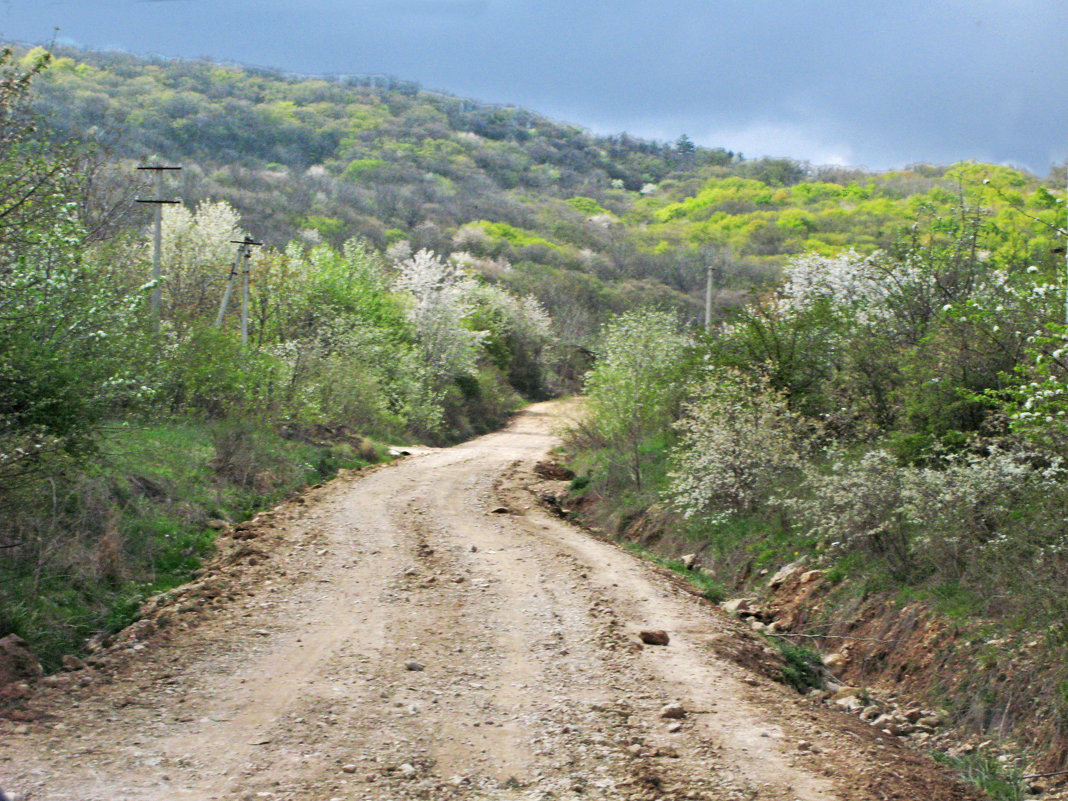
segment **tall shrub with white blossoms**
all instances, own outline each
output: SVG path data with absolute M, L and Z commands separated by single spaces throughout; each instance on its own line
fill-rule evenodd
M 476 283 L 461 269 L 428 250 L 424 249 L 397 263 L 398 274 L 394 288 L 408 296 L 407 317 L 413 327 L 426 364 L 440 384 L 464 374 L 469 374 L 475 371 L 479 347 L 486 333 L 467 329 L 465 322 L 474 309 L 472 298 Z
M 811 425 L 800 415 L 790 410 L 784 395 L 770 388 L 766 380 L 752 377 L 734 370 L 714 370 L 708 375 L 685 407 L 684 415 L 675 425 L 680 440 L 672 452 L 669 495 L 674 507 L 686 517 L 748 512 L 767 500 L 773 487 L 784 485 L 791 473 L 798 473 L 804 465 L 803 455 L 812 436 Z
M 234 262 L 237 246 L 230 242 L 245 237 L 240 228 L 240 214 L 226 201 L 203 201 L 192 210 L 181 204 L 163 206 L 162 234 L 163 294 L 167 307 L 167 313 L 172 319 L 189 320 L 196 317 L 209 318 L 218 305 L 221 290 Z

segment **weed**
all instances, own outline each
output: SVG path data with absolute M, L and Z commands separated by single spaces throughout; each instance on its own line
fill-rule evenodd
M 726 589 L 712 576 L 702 571 L 688 568 L 682 561 L 663 558 L 656 555 L 637 543 L 628 542 L 623 544 L 627 550 L 659 565 L 665 567 L 682 576 L 695 586 L 700 589 L 703 597 L 715 603 L 719 603 L 727 597 Z
M 784 657 L 784 665 L 782 670 L 785 681 L 799 692 L 804 693 L 810 689 L 822 687 L 822 660 L 819 654 L 808 648 L 794 644 L 782 637 L 770 637 L 771 641 Z
M 591 481 L 591 476 L 587 473 L 581 475 L 577 475 L 570 481 L 570 492 L 574 494 L 580 493 L 588 487 Z
M 933 755 L 936 761 L 948 767 L 958 774 L 963 780 L 980 788 L 990 797 L 991 801 L 1021 801 L 1027 796 L 1024 783 L 1018 771 L 1007 768 L 992 756 L 981 754 L 964 754 L 953 756 L 936 751 Z

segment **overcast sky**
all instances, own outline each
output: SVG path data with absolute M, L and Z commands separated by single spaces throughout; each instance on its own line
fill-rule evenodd
M 627 133 L 672 141 L 684 132 L 702 145 L 727 147 L 751 157 L 769 155 L 882 169 L 920 161 L 943 163 L 966 159 L 1018 164 L 1043 175 L 1068 156 L 1068 0 L 590 0 L 0 0 L 0 39 L 47 44 L 59 28 L 57 41 L 84 47 L 183 57 L 205 57 L 307 73 L 387 74 L 481 101 L 513 104 L 602 133 Z

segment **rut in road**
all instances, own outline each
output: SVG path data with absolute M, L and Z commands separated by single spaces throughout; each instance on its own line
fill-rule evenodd
M 0 783 L 35 801 L 218 799 L 691 799 L 793 801 L 972 797 L 927 763 L 849 717 L 832 713 L 716 654 L 718 644 L 751 634 L 630 555 L 545 513 L 528 490 L 532 465 L 549 451 L 567 405 L 556 403 L 530 406 L 507 429 L 454 448 L 421 452 L 393 465 L 335 481 L 264 517 L 222 553 L 212 572 L 124 634 L 93 676 L 58 683 L 33 701 L 45 718 L 0 729 Z M 636 634 L 642 628 L 667 629 L 672 639 L 667 647 L 639 647 Z M 688 712 L 681 721 L 663 720 L 659 710 L 677 700 Z

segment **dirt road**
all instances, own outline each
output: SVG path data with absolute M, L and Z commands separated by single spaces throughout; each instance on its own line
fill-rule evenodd
M 736 652 L 752 665 L 768 657 L 760 643 L 739 624 L 627 553 L 554 518 L 534 502 L 532 465 L 553 445 L 562 405 L 530 406 L 507 430 L 449 449 L 419 453 L 387 467 L 337 479 L 226 537 L 218 559 L 197 583 L 164 598 L 85 669 L 60 676 L 26 704 L 22 720 L 0 720 L 0 786 L 32 801 L 283 799 L 738 799 L 826 801 L 830 799 L 964 799 L 972 796 L 892 739 L 717 654 Z M 640 629 L 668 630 L 670 645 L 638 647 Z M 677 701 L 686 712 L 683 718 L 661 718 L 662 708 Z

